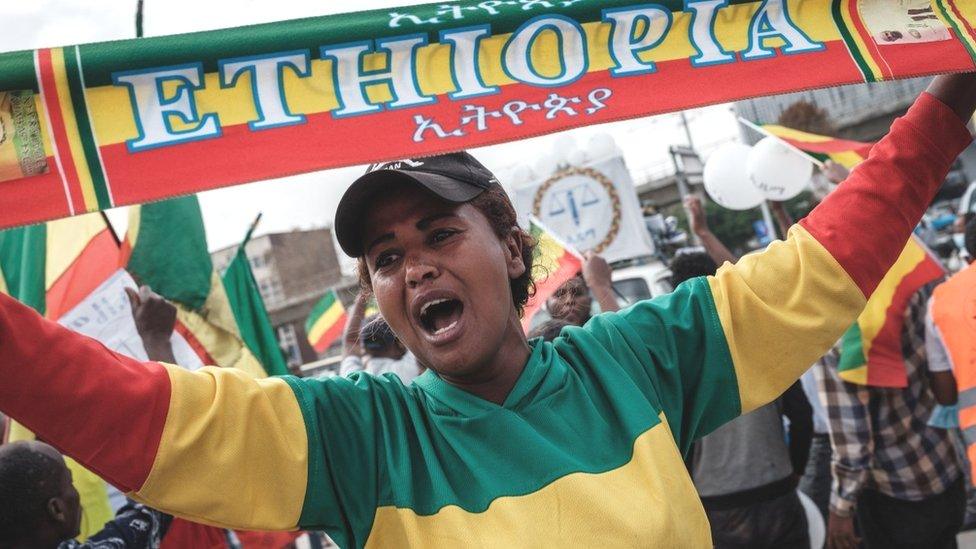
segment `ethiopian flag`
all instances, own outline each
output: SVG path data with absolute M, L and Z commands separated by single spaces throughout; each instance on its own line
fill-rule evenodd
M 257 219 L 254 224 L 250 227 L 223 276 L 222 281 L 241 336 L 246 345 L 262 364 L 269 375 L 288 375 L 288 369 L 252 271 L 245 249 L 257 224 Z
M 842 337 L 840 357 L 838 368 L 840 377 L 846 381 L 857 384 L 884 387 L 903 388 L 908 385 L 902 350 L 902 329 L 904 322 L 904 314 L 908 301 L 919 288 L 944 276 L 945 272 L 941 264 L 916 236 L 912 236 L 895 264 L 888 272 L 869 299 L 864 310 L 855 323 Z
M 110 228 L 101 214 L 90 214 L 41 224 L 0 231 L 0 290 L 18 299 L 55 321 L 80 302 L 115 272 L 117 263 L 118 245 Z
M 533 257 L 533 279 L 535 283 L 536 291 L 526 304 L 523 314 L 523 328 L 527 331 L 533 317 L 545 302 L 561 285 L 575 276 L 582 270 L 583 258 L 575 249 L 565 243 L 535 217 L 530 217 L 530 233 L 537 243 Z
M 761 126 L 765 132 L 780 139 L 798 149 L 821 161 L 830 160 L 850 169 L 867 158 L 873 144 L 836 138 L 805 132 L 779 125 L 770 124 Z
M 308 341 L 318 354 L 324 353 L 335 340 L 342 334 L 347 318 L 345 309 L 335 289 L 331 289 L 314 307 L 307 320 L 305 325 Z
M 121 262 L 139 284 L 149 285 L 152 289 L 175 304 L 177 308 L 177 332 L 185 338 L 204 364 L 238 368 L 258 377 L 265 377 L 269 373 L 244 342 L 221 277 L 214 270 L 208 250 L 202 215 L 196 196 L 193 195 L 130 208 L 128 229 L 122 245 Z

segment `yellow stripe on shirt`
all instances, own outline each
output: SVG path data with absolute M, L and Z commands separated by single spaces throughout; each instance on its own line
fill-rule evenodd
M 735 367 L 743 414 L 776 399 L 851 326 L 866 304 L 865 296 L 840 264 L 800 225 L 790 228 L 788 240 L 773 242 L 765 251 L 744 256 L 733 266 L 726 264 L 708 281 Z
M 223 527 L 268 530 L 288 530 L 296 528 L 304 501 L 308 471 L 308 444 L 303 417 L 293 392 L 283 380 L 277 378 L 255 379 L 236 369 L 206 368 L 193 372 L 167 365 L 172 388 L 169 409 L 156 457 L 147 480 L 132 497 L 162 511 L 176 514 L 194 521 Z
M 632 460 L 619 468 L 600 474 L 578 472 L 567 475 L 532 493 L 498 498 L 483 513 L 470 513 L 455 505 L 444 507 L 433 515 L 421 516 L 409 509 L 386 506 L 377 510 L 366 547 L 416 547 L 439 548 L 476 547 L 543 547 L 571 540 L 575 547 L 712 547 L 710 530 L 701 504 L 664 417 L 661 413 L 659 423 L 636 438 Z

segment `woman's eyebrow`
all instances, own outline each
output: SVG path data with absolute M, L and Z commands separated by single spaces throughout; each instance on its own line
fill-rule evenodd
M 450 212 L 444 212 L 431 215 L 423 218 L 417 222 L 416 227 L 421 230 L 425 230 L 435 221 L 445 218 L 453 217 L 457 217 L 456 213 Z
M 391 232 L 382 235 L 375 239 L 366 247 L 364 255 L 368 255 L 373 247 L 384 242 L 393 240 L 395 235 Z

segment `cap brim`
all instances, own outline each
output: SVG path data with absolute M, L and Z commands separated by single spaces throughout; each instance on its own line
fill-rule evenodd
M 416 184 L 445 200 L 456 203 L 468 202 L 482 193 L 486 189 L 462 181 L 438 174 L 418 171 L 380 170 L 365 174 L 352 183 L 342 197 L 337 208 L 333 228 L 338 242 L 343 251 L 352 258 L 363 256 L 361 230 L 360 225 L 365 216 L 367 208 L 373 200 L 374 196 L 389 184 L 395 182 L 404 182 Z

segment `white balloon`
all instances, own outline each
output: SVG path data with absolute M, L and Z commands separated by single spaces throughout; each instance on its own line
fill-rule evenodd
M 750 147 L 740 143 L 730 143 L 720 147 L 710 155 L 704 167 L 703 173 L 704 185 L 706 191 L 713 201 L 726 208 L 734 210 L 748 210 L 756 207 L 765 199 L 749 178 L 746 172 L 746 159 L 750 152 Z
M 556 158 L 551 154 L 542 154 L 537 160 L 534 166 L 534 171 L 536 176 L 541 179 L 546 179 L 553 175 L 556 171 L 558 162 Z
M 532 168 L 524 164 L 520 164 L 511 169 L 509 176 L 509 181 L 511 185 L 516 186 L 524 185 L 530 183 L 535 177 Z
M 584 150 L 580 149 L 575 149 L 567 155 L 567 160 L 570 165 L 575 166 L 580 166 L 585 165 L 588 159 L 588 156 Z
M 808 184 L 813 174 L 813 163 L 801 153 L 792 150 L 775 137 L 766 137 L 754 146 L 747 160 L 747 172 L 756 186 L 766 199 L 779 201 L 788 200 L 800 194 Z
M 563 166 L 569 164 L 569 158 L 572 153 L 578 149 L 575 138 L 570 134 L 563 133 L 557 136 L 553 143 L 553 154 L 558 165 Z
M 587 147 L 590 157 L 598 159 L 609 158 L 620 153 L 614 138 L 609 134 L 602 133 L 591 136 Z

